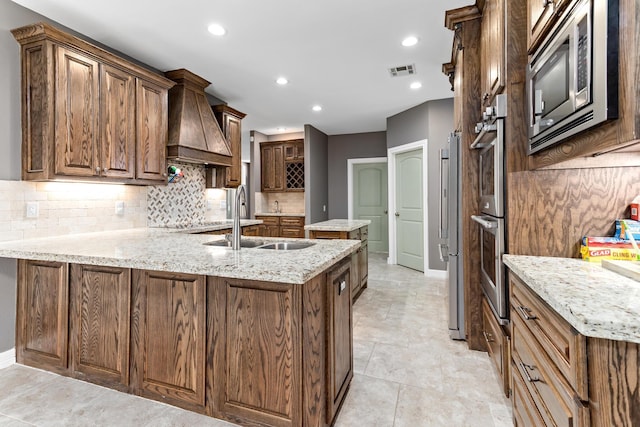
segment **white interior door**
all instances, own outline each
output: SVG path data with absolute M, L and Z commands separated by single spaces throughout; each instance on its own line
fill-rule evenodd
M 353 219 L 362 219 L 372 221 L 368 227 L 368 247 L 370 252 L 388 252 L 388 191 L 387 162 L 379 163 L 365 163 L 353 165 Z
M 423 164 L 423 149 L 419 149 L 396 154 L 395 159 L 395 191 L 396 197 L 395 212 L 397 263 L 404 266 L 420 271 L 424 271 L 424 237 Z

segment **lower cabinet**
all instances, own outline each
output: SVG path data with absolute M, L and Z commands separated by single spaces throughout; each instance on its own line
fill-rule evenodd
M 99 266 L 71 264 L 70 269 L 69 347 L 70 367 L 75 377 L 119 389 L 127 390 L 129 386 L 129 346 L 131 275 L 130 269 Z
M 328 395 L 327 418 L 331 420 L 336 414 L 353 377 L 352 321 L 351 286 L 350 282 L 351 272 L 349 262 L 344 262 L 329 273 L 327 281 L 328 289 L 328 365 L 327 369 L 328 375 Z
M 510 287 L 512 358 L 514 393 L 514 419 L 517 425 L 537 425 L 582 426 L 586 427 L 590 425 L 590 416 L 588 402 L 586 345 L 586 338 L 575 330 L 516 277 L 513 273 L 510 277 Z
M 25 260 L 18 260 L 17 316 L 16 327 L 16 356 L 17 362 L 63 374 L 68 372 L 68 270 L 67 263 Z
M 291 284 L 100 266 L 18 260 L 17 362 L 92 382 L 240 424 L 255 426 L 322 427 L 332 425 L 353 377 L 351 273 L 354 268 L 350 255 L 304 284 Z
M 304 229 L 305 219 L 301 216 L 274 216 L 270 215 L 266 216 L 261 216 L 257 215 L 255 218 L 264 222 L 258 226 L 258 235 L 264 237 L 275 237 L 298 238 L 305 238 L 305 233 Z
M 205 348 L 206 326 L 205 312 L 206 301 L 205 276 L 140 270 L 133 270 L 133 314 L 131 325 L 132 347 L 132 358 L 131 379 L 133 391 L 137 394 L 190 409 L 203 411 L 205 402 Z
M 259 226 L 257 225 L 252 225 L 250 226 L 246 226 L 242 227 L 242 235 L 247 236 L 258 236 L 259 234 Z
M 501 387 L 508 398 L 510 394 L 510 367 L 511 363 L 510 350 L 510 338 L 500 325 L 497 320 L 487 300 L 483 296 L 482 303 L 483 325 L 483 334 L 488 351 L 490 357 L 501 381 Z

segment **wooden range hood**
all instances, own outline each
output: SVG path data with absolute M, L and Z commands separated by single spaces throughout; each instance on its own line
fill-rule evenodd
M 169 90 L 169 124 L 167 150 L 167 158 L 192 163 L 227 166 L 231 166 L 232 160 L 231 148 L 220 127 L 209 104 L 204 91 L 210 82 L 185 69 L 177 69 L 165 73 L 166 77 L 176 82 L 175 86 Z

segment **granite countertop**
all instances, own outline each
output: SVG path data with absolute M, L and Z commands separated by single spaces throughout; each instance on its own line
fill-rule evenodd
M 505 254 L 503 258 L 505 264 L 545 301 L 578 331 L 585 336 L 599 338 L 640 343 L 640 282 L 628 278 L 603 268 L 599 263 L 591 263 L 580 259 L 551 257 L 523 256 Z
M 359 248 L 360 242 L 356 240 L 313 240 L 251 237 L 242 237 L 247 240 L 276 241 L 310 241 L 316 244 L 304 249 L 288 251 L 248 248 L 234 251 L 229 248 L 204 245 L 203 243 L 218 240 L 224 240 L 224 236 L 181 233 L 174 230 L 146 228 L 90 233 L 0 243 L 0 257 L 76 263 L 195 274 L 296 284 L 304 283 Z
M 369 220 L 359 220 L 337 219 L 334 219 L 326 221 L 320 222 L 304 226 L 305 230 L 324 231 L 344 231 L 349 232 L 370 224 L 372 222 Z
M 277 212 L 279 213 L 271 212 L 257 212 L 253 215 L 256 216 L 278 216 L 299 217 L 305 217 L 305 213 L 301 213 Z
M 173 227 L 167 227 L 168 230 L 173 230 L 185 233 L 202 233 L 210 231 L 215 231 L 228 229 L 231 230 L 233 226 L 233 220 L 221 220 L 215 221 L 197 224 L 184 225 Z M 241 227 L 262 224 L 263 220 L 241 219 L 240 223 Z

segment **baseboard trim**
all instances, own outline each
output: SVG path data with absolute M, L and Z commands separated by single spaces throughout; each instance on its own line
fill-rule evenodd
M 443 280 L 447 278 L 447 271 L 443 270 L 438 270 L 430 269 L 424 272 L 425 276 L 429 277 L 430 278 L 443 279 Z
M 4 352 L 0 353 L 0 369 L 2 369 L 10 366 L 16 363 L 15 352 L 15 348 L 10 349 Z

